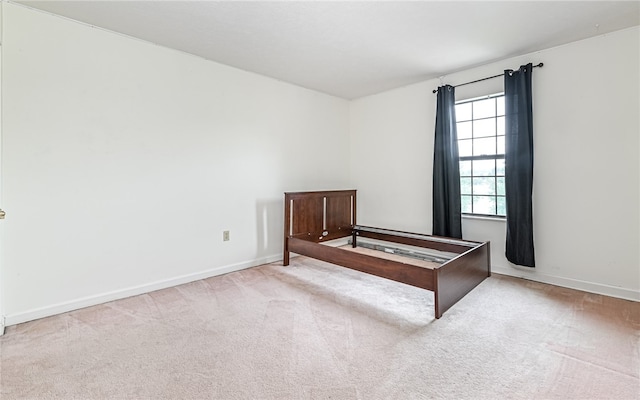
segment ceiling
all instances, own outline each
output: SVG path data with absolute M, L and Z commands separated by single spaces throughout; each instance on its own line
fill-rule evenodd
M 640 24 L 640 1 L 388 1 L 329 2 L 325 1 L 68 1 L 14 1 L 14 2 L 195 55 L 214 61 L 343 98 L 352 99 L 437 77 L 491 62 L 552 47 Z

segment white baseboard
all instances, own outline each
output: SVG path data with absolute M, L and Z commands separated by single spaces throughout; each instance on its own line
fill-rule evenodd
M 538 273 L 529 273 L 513 268 L 509 268 L 492 266 L 490 271 L 500 274 L 529 280 L 583 291 L 598 294 L 634 301 L 640 302 L 640 291 L 619 287 L 579 280 Z
M 86 297 L 6 316 L 0 316 L 0 336 L 4 333 L 5 327 L 67 312 L 120 299 L 143 294 L 199 280 L 281 260 L 283 255 L 280 254 L 215 268 L 195 273 L 105 293 Z M 492 273 L 510 276 L 603 295 L 640 302 L 640 291 L 572 279 L 537 273 L 533 274 L 514 269 L 492 266 Z
M 63 313 L 120 299 L 143 294 L 207 278 L 277 261 L 282 259 L 282 255 L 279 254 L 225 266 L 212 268 L 212 269 L 136 286 L 114 291 L 85 297 L 65 302 L 5 316 L 3 325 L 0 325 L 0 329 L 4 332 L 4 326 L 9 326 Z

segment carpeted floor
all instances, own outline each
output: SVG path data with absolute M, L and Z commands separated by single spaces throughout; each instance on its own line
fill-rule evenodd
M 0 399 L 440 399 L 640 399 L 640 304 L 498 275 L 490 277 L 436 321 L 433 316 L 433 293 L 299 256 L 287 268 L 275 263 L 6 328 L 6 334 L 0 338 Z

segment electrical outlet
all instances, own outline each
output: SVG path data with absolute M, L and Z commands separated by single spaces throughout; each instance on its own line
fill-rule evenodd
M 230 239 L 230 231 L 223 231 L 223 241 L 229 241 Z

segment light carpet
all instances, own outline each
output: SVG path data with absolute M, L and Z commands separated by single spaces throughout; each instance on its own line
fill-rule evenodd
M 288 268 L 274 263 L 10 327 L 0 339 L 0 399 L 13 399 L 640 399 L 640 303 L 617 299 L 493 274 L 436 321 L 433 314 L 433 293 L 304 257 L 295 257 Z

